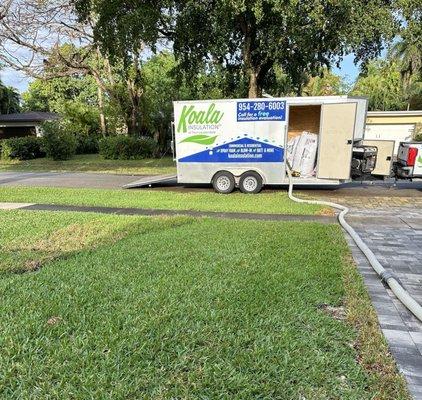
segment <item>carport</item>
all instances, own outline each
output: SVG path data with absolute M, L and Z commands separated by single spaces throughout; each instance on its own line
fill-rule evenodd
M 5 139 L 13 137 L 21 137 L 34 135 L 35 136 L 40 136 L 42 132 L 41 127 L 43 122 L 57 120 L 60 118 L 58 114 L 49 112 L 26 112 L 24 113 L 2 114 L 0 116 L 0 139 Z

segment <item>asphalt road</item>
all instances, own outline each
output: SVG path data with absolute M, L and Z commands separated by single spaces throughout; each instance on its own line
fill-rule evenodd
M 25 172 L 2 172 L 0 175 L 0 186 L 41 187 L 93 188 L 117 189 L 123 186 L 139 179 L 141 176 L 111 174 L 83 173 Z M 364 197 L 368 196 L 375 197 L 422 197 L 422 180 L 413 182 L 403 181 L 396 182 L 392 181 L 386 182 L 382 181 L 364 182 L 355 182 L 332 187 L 310 186 L 298 187 L 297 185 L 296 190 L 307 192 L 316 196 L 339 196 Z M 153 185 L 153 189 L 158 190 L 166 190 L 182 192 L 209 191 L 213 189 L 208 185 L 184 186 L 177 186 L 174 182 L 163 185 Z M 286 190 L 286 186 L 268 187 L 264 191 Z M 130 189 L 133 190 L 143 190 L 141 189 Z
M 0 175 L 0 186 L 39 187 L 56 187 L 79 188 L 117 189 L 139 178 L 139 176 L 110 174 L 86 173 L 66 173 L 44 172 L 2 172 Z

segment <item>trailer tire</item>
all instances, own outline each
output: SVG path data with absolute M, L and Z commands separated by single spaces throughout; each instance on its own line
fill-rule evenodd
M 212 184 L 214 189 L 217 193 L 225 194 L 229 194 L 230 193 L 234 190 L 235 186 L 235 179 L 232 173 L 231 173 L 227 171 L 218 171 L 214 176 L 212 180 Z
M 263 184 L 263 180 L 261 176 L 261 175 L 254 171 L 247 171 L 241 175 L 239 182 L 239 189 L 240 189 L 242 193 L 249 194 L 254 194 L 258 193 L 262 190 Z

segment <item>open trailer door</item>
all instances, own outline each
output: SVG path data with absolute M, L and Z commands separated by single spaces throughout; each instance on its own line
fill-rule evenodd
M 392 162 L 395 144 L 394 140 L 365 140 L 361 143 L 365 146 L 377 147 L 377 155 L 375 167 L 371 174 L 374 175 L 386 176 L 390 176 L 392 169 Z
M 328 179 L 336 179 L 341 180 L 350 178 L 350 173 L 356 115 L 356 103 L 323 104 L 321 112 L 321 122 L 319 146 L 317 169 L 317 178 Z

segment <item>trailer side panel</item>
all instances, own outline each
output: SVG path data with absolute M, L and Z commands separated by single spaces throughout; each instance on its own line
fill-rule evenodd
M 284 147 L 286 130 L 286 101 L 278 99 L 270 100 L 258 99 L 260 100 L 232 100 L 222 101 L 174 102 L 175 118 L 175 135 L 178 175 L 178 183 L 209 183 L 218 171 L 227 170 L 238 176 L 246 171 L 253 170 L 261 174 L 265 183 L 270 184 L 283 183 L 285 175 L 284 163 L 285 155 Z

